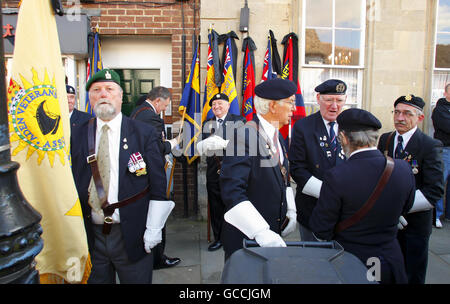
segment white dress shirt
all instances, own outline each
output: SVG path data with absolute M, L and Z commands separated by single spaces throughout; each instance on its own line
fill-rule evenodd
M 96 155 L 98 152 L 98 147 L 99 145 L 102 127 L 106 124 L 109 126 L 108 135 L 109 145 L 110 167 L 110 178 L 109 189 L 105 190 L 108 194 L 107 199 L 110 204 L 118 202 L 119 176 L 119 155 L 121 144 L 120 140 L 121 134 L 122 113 L 119 113 L 115 118 L 110 121 L 106 122 L 102 121 L 101 119 L 97 118 L 96 140 L 96 145 L 95 149 Z M 103 224 L 103 219 L 99 217 L 96 212 L 92 211 L 92 219 L 95 224 Z M 120 215 L 118 207 L 114 212 L 112 216 L 114 223 L 120 223 Z
M 273 143 L 273 138 L 276 131 L 279 132 L 276 128 L 261 116 L 262 115 L 257 114 L 258 118 L 259 118 L 260 124 L 264 131 L 267 135 L 273 144 L 271 146 L 273 154 L 274 153 L 276 153 L 276 149 L 274 146 L 274 144 L 278 145 L 278 149 L 280 153 L 280 163 L 283 164 L 284 160 L 283 150 L 282 148 L 279 139 L 277 143 Z
M 403 144 L 402 142 L 403 148 L 404 150 L 409 141 L 417 129 L 417 126 L 412 129 L 401 135 L 403 139 Z M 397 130 L 396 132 L 394 142 L 393 152 L 395 155 L 396 148 L 398 144 L 398 136 L 400 135 Z
M 332 122 L 325 119 L 322 116 L 322 119 L 325 125 L 328 135 L 329 137 L 330 135 L 330 127 L 329 123 Z M 338 125 L 336 120 L 335 123 L 333 127 L 336 137 L 337 139 L 338 133 Z

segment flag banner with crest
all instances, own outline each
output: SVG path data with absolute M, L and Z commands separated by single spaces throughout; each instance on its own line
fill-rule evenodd
M 305 108 L 300 86 L 298 75 L 298 36 L 294 33 L 288 33 L 283 39 L 282 44 L 284 45 L 283 64 L 283 69 L 282 73 L 281 78 L 290 80 L 294 82 L 297 86 L 297 91 L 295 95 L 296 100 L 296 104 L 290 124 L 283 126 L 280 131 L 288 146 L 291 135 L 291 131 L 296 121 L 306 116 Z
M 255 94 L 254 92 L 255 86 L 255 75 L 254 54 L 254 50 L 256 50 L 256 45 L 250 37 L 244 38 L 243 47 L 244 54 L 243 71 L 243 83 L 242 87 L 243 93 L 242 114 L 246 119 L 247 121 L 251 121 L 253 119 L 253 115 L 256 113 L 253 102 Z
M 101 54 L 101 46 L 99 36 L 98 29 L 94 32 L 90 32 L 88 36 L 88 48 L 89 56 L 87 64 L 86 84 L 90 78 L 92 78 L 95 73 L 103 69 L 102 59 Z M 89 94 L 86 92 L 85 112 L 89 113 L 95 116 L 95 114 L 90 104 L 89 98 Z
M 219 92 L 219 88 L 221 84 L 221 75 L 215 72 L 219 69 L 218 43 L 218 33 L 211 29 L 210 28 L 208 36 L 208 52 L 206 72 L 205 86 L 203 107 L 202 112 L 202 124 L 206 121 L 212 118 L 214 115 L 209 104 L 209 100 L 215 95 Z
M 71 170 L 70 155 L 70 128 L 64 69 L 62 62 L 56 23 L 50 0 L 23 0 L 19 9 L 12 68 L 7 95 L 9 128 L 12 160 L 21 164 L 17 174 L 20 187 L 26 199 L 42 216 L 41 225 L 43 229 L 42 238 L 44 242 L 44 248 L 36 258 L 36 267 L 40 274 L 41 283 L 75 283 L 86 282 L 91 268 L 86 235 L 81 208 Z
M 232 47 L 231 43 L 232 37 L 230 37 L 226 40 L 225 49 L 225 55 L 223 67 L 223 82 L 221 86 L 220 92 L 228 96 L 230 105 L 229 111 L 228 112 L 236 115 L 240 115 L 238 97 L 233 70 L 234 60 L 236 60 L 232 55 Z
M 201 114 L 200 89 L 200 84 L 199 71 L 200 67 L 198 53 L 198 43 L 193 57 L 190 72 L 183 91 L 178 111 L 182 115 L 183 121 L 182 120 L 183 132 L 183 155 L 186 156 L 188 164 L 191 164 L 198 156 L 195 152 L 195 147 L 197 140 L 201 133 L 201 124 L 200 120 Z

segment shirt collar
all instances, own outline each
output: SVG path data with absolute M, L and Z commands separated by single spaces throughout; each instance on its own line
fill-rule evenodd
M 368 151 L 377 150 L 377 147 L 370 147 L 366 148 L 362 148 L 352 152 L 349 157 L 350 158 L 355 154 L 360 153 L 358 152 L 363 152 Z
M 152 103 L 147 100 L 146 101 L 153 109 L 155 113 L 157 113 L 156 109 Z
M 406 146 L 410 139 L 416 131 L 417 130 L 417 126 L 412 129 L 401 135 L 403 139 L 403 147 L 407 147 Z M 396 130 L 396 136 L 395 138 L 397 142 L 397 139 L 400 134 Z
M 221 117 L 217 117 L 216 115 L 216 122 L 218 119 L 222 119 L 224 121 L 228 113 L 225 114 Z
M 262 115 L 257 114 L 258 119 L 259 117 L 260 123 L 266 133 L 269 137 L 271 139 L 272 139 L 275 133 L 275 127 L 271 124 L 265 119 L 261 116 Z
M 120 113 L 110 121 L 106 122 L 98 118 L 97 121 L 97 130 L 100 131 L 105 124 L 107 124 L 113 133 L 114 132 L 120 131 L 121 127 L 122 119 L 122 113 L 120 112 Z

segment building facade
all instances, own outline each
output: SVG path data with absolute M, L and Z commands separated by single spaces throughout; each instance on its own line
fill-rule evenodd
M 164 114 L 164 119 L 170 130 L 172 123 L 180 118 L 178 110 L 184 80 L 187 76 L 197 36 L 200 36 L 200 56 L 202 101 L 206 71 L 208 39 L 208 30 L 213 29 L 221 35 L 233 30 L 239 37 L 236 44 L 238 50 L 236 78 L 236 85 L 240 105 L 242 105 L 242 71 L 243 53 L 241 49 L 243 39 L 248 36 L 255 41 L 255 77 L 257 84 L 261 78 L 269 31 L 272 30 L 277 40 L 277 47 L 282 60 L 284 47 L 281 43 L 284 36 L 293 31 L 298 37 L 298 73 L 307 114 L 317 111 L 318 107 L 315 100 L 314 87 L 327 78 L 341 78 L 348 84 L 348 107 L 358 107 L 368 110 L 378 117 L 383 125 L 382 131 L 393 130 L 393 102 L 401 95 L 412 94 L 424 97 L 426 118 L 421 127 L 427 133 L 432 135 L 431 112 L 436 100 L 441 97 L 446 83 L 450 82 L 450 0 L 232 0 L 226 1 L 212 0 L 161 0 L 149 2 L 141 0 L 127 1 L 97 0 L 62 1 L 66 11 L 65 19 L 81 16 L 80 21 L 71 21 L 65 28 L 65 36 L 78 38 L 64 43 L 60 35 L 63 60 L 69 83 L 77 87 L 79 94 L 79 107 L 84 108 L 87 49 L 81 40 L 93 29 L 98 28 L 102 45 L 103 66 L 121 71 L 124 79 L 124 104 L 129 106 L 124 112 L 129 111 L 138 97 L 157 85 L 163 85 L 172 89 L 173 96 L 171 108 Z M 195 214 L 198 209 L 200 218 L 207 218 L 205 165 L 203 160 L 196 166 L 183 166 L 177 162 L 174 181 L 174 199 L 177 204 L 175 214 L 180 215 Z M 17 15 L 17 1 L 3 1 L 3 34 L 5 40 L 12 40 L 14 29 L 5 24 L 5 17 Z M 248 25 L 241 17 L 241 10 L 247 5 L 250 13 Z M 5 47 L 8 66 L 12 57 L 12 51 Z

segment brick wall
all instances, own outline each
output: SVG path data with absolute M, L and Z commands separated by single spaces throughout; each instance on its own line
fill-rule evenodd
M 100 34 L 100 40 L 102 35 L 115 36 L 125 35 L 130 36 L 136 35 L 145 36 L 170 36 L 172 43 L 172 112 L 173 116 L 165 118 L 166 123 L 171 123 L 181 118 L 178 112 L 178 108 L 183 86 L 182 47 L 182 37 L 184 33 L 186 37 L 185 67 L 186 71 L 185 77 L 188 77 L 192 55 L 192 35 L 200 35 L 200 23 L 199 12 L 200 0 L 179 1 L 171 0 L 156 0 L 152 3 L 141 0 L 120 1 L 114 0 L 95 0 L 90 3 L 83 3 L 88 1 L 69 1 L 63 0 L 62 3 L 65 8 L 72 6 L 76 2 L 80 2 L 82 12 L 91 9 L 101 10 L 100 16 L 91 16 L 91 27 L 95 28 L 98 23 Z M 174 199 L 176 203 L 175 215 L 180 216 L 184 215 L 183 204 L 184 206 L 183 177 L 181 162 L 176 163 L 174 178 Z M 189 215 L 193 215 L 194 183 L 193 166 L 188 166 L 188 185 Z M 2 7 L 17 8 L 19 1 L 6 0 L 2 2 Z

